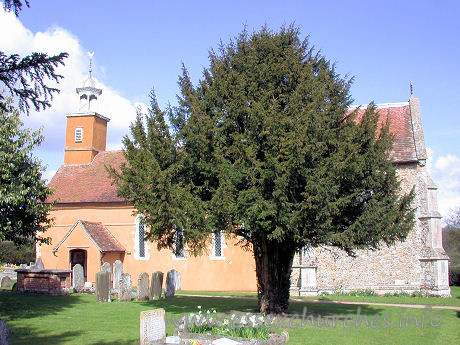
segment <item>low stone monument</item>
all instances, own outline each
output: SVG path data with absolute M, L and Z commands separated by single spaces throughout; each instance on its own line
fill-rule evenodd
M 151 298 L 155 300 L 160 299 L 162 292 L 163 273 L 159 271 L 158 271 L 154 273 L 153 272 L 150 289 L 150 294 Z
M 147 345 L 151 343 L 156 341 L 162 343 L 165 341 L 166 334 L 165 321 L 165 309 L 153 309 L 155 310 L 142 311 L 140 314 L 140 345 Z
M 148 300 L 150 299 L 149 288 L 149 277 L 148 273 L 144 272 L 139 275 L 139 277 L 137 287 L 137 299 L 138 301 L 143 300 Z
M 83 289 L 85 285 L 84 270 L 82 265 L 78 264 L 75 264 L 72 270 L 72 284 L 74 291 L 74 292 L 78 292 L 82 290 Z
M 10 335 L 10 331 L 6 324 L 4 320 L 0 319 L 0 345 L 11 345 Z
M 178 271 L 173 270 L 169 270 L 167 274 L 166 281 L 165 294 L 165 298 L 169 298 L 174 297 L 175 293 L 176 281 L 177 275 L 174 273 Z
M 119 281 L 118 291 L 119 289 L 118 296 L 118 300 L 121 301 L 131 301 L 132 293 L 132 289 L 131 276 L 127 273 L 123 273 L 120 278 Z
M 116 260 L 113 265 L 113 288 L 118 290 L 120 281 L 121 276 L 123 273 L 123 264 L 120 260 Z
M 106 271 L 101 271 L 97 273 L 96 274 L 96 301 L 99 302 L 110 302 L 110 273 Z
M 6 276 L 4 276 L 1 278 L 0 287 L 4 287 L 9 288 L 11 285 L 11 281 L 10 277 Z

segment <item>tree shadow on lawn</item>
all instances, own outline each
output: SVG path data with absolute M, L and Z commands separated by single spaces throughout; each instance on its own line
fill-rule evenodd
M 37 328 L 29 327 L 16 327 L 14 326 L 10 327 L 13 344 L 29 345 L 44 344 L 51 345 L 68 344 L 75 343 L 75 339 L 81 337 L 82 332 L 76 331 L 70 331 L 59 333 L 52 333 L 44 331 L 38 327 Z M 130 339 L 132 340 L 120 341 L 109 341 L 107 342 L 103 341 L 89 342 L 88 345 L 131 345 L 140 343 L 138 339 Z
M 75 304 L 88 303 L 87 301 L 82 300 L 80 296 L 76 295 L 56 296 L 33 294 L 27 294 L 8 292 L 0 292 L 0 317 L 10 321 L 21 319 L 40 317 L 48 315 L 56 314 L 67 308 L 72 308 Z
M 76 336 L 80 335 L 80 332 L 73 331 L 69 331 L 61 333 L 55 333 L 49 334 L 49 332 L 44 331 L 38 327 L 17 327 L 8 323 L 11 333 L 11 339 L 13 344 L 19 344 L 23 345 L 32 344 L 30 345 L 39 344 L 55 345 L 69 343 Z
M 176 314 L 195 313 L 199 311 L 198 306 L 201 306 L 201 310 L 204 312 L 215 309 L 219 313 L 233 314 L 231 312 L 250 313 L 258 313 L 258 305 L 256 300 L 240 299 L 236 298 L 200 297 L 192 297 L 176 295 L 174 298 L 136 302 L 150 309 L 163 308 L 168 313 Z M 376 306 L 362 305 L 355 305 L 335 303 L 309 303 L 307 299 L 306 302 L 291 302 L 287 316 L 297 314 L 302 315 L 305 307 L 307 308 L 307 312 L 320 315 L 337 315 L 341 314 L 345 315 L 352 314 L 356 314 L 360 307 L 360 315 L 373 315 L 382 312 L 381 308 Z

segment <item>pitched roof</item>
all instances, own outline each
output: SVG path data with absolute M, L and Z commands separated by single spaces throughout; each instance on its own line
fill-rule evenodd
M 112 180 L 108 175 L 105 166 L 111 166 L 117 169 L 124 160 L 123 155 L 121 151 L 105 151 L 97 154 L 91 163 L 83 165 L 62 165 L 48 184 L 50 188 L 54 189 L 54 194 L 47 199 L 49 203 L 55 201 L 59 203 L 90 203 L 95 202 L 99 203 L 124 202 L 124 199 L 117 196 L 117 187 L 112 184 Z
M 384 125 L 389 118 L 390 122 L 390 132 L 394 135 L 393 148 L 390 154 L 394 163 L 402 163 L 417 162 L 418 159 L 416 150 L 411 111 L 409 102 L 404 103 L 398 103 L 377 105 L 379 116 L 379 125 Z M 362 106 L 358 111 L 357 119 L 359 120 L 363 116 L 367 106 Z
M 78 225 L 80 225 L 87 235 L 94 243 L 101 252 L 123 252 L 126 250 L 124 248 L 105 226 L 101 223 L 78 220 L 75 224 L 66 234 L 56 247 L 52 250 L 56 252 L 59 248 Z
M 103 203 L 122 202 L 126 201 L 117 195 L 117 187 L 112 182 L 106 171 L 105 166 L 111 166 L 117 169 L 124 160 L 123 155 L 121 151 L 107 151 L 98 153 L 90 164 L 84 165 L 65 165 L 61 166 L 50 182 L 48 186 L 56 190 L 51 197 L 47 199 L 47 202 L 55 201 L 59 203 Z M 390 154 L 395 164 L 417 162 L 419 158 L 417 154 L 414 132 L 414 114 L 411 114 L 411 106 L 409 102 L 403 103 L 393 103 L 377 105 L 380 116 L 379 123 L 384 124 L 388 118 L 390 121 L 390 132 L 394 134 L 393 150 Z M 362 106 L 358 111 L 358 118 L 364 114 L 366 106 Z

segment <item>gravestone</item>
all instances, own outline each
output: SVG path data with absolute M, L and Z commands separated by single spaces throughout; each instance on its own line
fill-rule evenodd
M 118 291 L 119 289 L 118 296 L 118 300 L 121 301 L 131 301 L 132 289 L 131 276 L 127 273 L 123 273 L 120 278 L 119 281 Z
M 153 273 L 151 282 L 150 293 L 151 298 L 156 300 L 160 298 L 161 296 L 162 291 L 163 273 L 158 271 L 154 273 Z
M 41 258 L 37 258 L 35 264 L 35 268 L 39 270 L 43 270 L 44 269 L 44 265 Z
M 137 287 L 137 300 L 148 300 L 150 299 L 149 288 L 149 278 L 148 273 L 144 272 L 139 275 L 139 277 Z
M 123 264 L 120 260 L 116 260 L 114 263 L 113 268 L 113 287 L 114 289 L 118 289 L 121 276 L 123 273 Z
M 4 320 L 0 319 L 0 345 L 11 345 L 10 335 L 10 331 L 6 324 Z
M 174 273 L 178 271 L 173 270 L 169 270 L 167 274 L 166 281 L 165 294 L 165 298 L 169 298 L 174 297 L 176 284 L 176 281 L 177 275 Z
M 110 302 L 110 273 L 106 271 L 102 271 L 97 273 L 96 274 L 96 301 L 99 302 Z
M 153 309 L 155 310 L 142 311 L 140 314 L 140 345 L 147 345 L 153 342 L 157 341 L 161 343 L 165 341 L 166 334 L 165 323 L 165 309 Z
M 110 263 L 106 262 L 104 262 L 101 267 L 101 271 L 105 271 L 109 273 L 109 277 L 110 283 L 112 280 L 112 267 Z
M 82 290 L 83 289 L 85 284 L 84 271 L 83 266 L 79 264 L 75 264 L 72 270 L 72 283 L 74 291 L 74 292 L 78 292 Z
M 107 262 L 104 262 L 101 267 L 101 271 L 105 271 L 110 273 L 111 276 L 112 271 L 111 264 Z
M 174 276 L 175 274 L 175 290 L 178 291 L 176 290 L 181 290 L 181 276 L 180 272 L 173 269 L 173 271 L 172 269 Z
M 42 262 L 41 258 L 37 258 L 35 263 L 32 265 L 30 269 L 33 270 L 37 270 L 35 271 L 41 270 L 45 269 L 44 268 L 43 262 Z
M 5 287 L 9 288 L 11 285 L 11 281 L 10 277 L 6 276 L 5 276 L 1 278 L 0 287 Z

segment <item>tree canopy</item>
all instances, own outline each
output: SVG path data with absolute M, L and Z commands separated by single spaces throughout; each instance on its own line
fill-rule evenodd
M 16 244 L 29 244 L 32 240 L 45 241 L 45 239 L 38 236 L 37 232 L 46 230 L 49 226 L 47 215 L 53 205 L 45 204 L 46 198 L 51 194 L 51 190 L 47 188 L 46 183 L 41 180 L 43 170 L 39 161 L 33 158 L 32 153 L 33 148 L 41 143 L 43 138 L 39 131 L 34 132 L 24 129 L 17 110 L 9 111 L 0 108 L 0 241 L 6 240 L 12 241 Z
M 450 266 L 460 268 L 460 207 L 450 214 L 446 221 L 446 225 L 443 229 L 443 247 L 449 256 L 450 258 Z
M 35 110 L 45 109 L 51 106 L 50 101 L 53 97 L 53 93 L 59 93 L 59 89 L 48 86 L 44 82 L 51 81 L 58 83 L 62 76 L 54 71 L 60 65 L 64 65 L 64 59 L 69 56 L 66 52 L 55 56 L 48 56 L 47 54 L 35 52 L 22 58 L 17 54 L 8 55 L 0 50 L 0 87 L 2 83 L 9 93 L 9 96 L 17 100 L 17 104 L 20 110 L 29 113 L 30 103 L 34 106 Z M 22 8 L 24 1 L 16 0 L 5 0 L 3 5 L 5 10 L 14 11 L 17 17 Z M 0 108 L 6 110 L 6 99 L 2 93 L 0 93 Z M 29 8 L 29 0 L 24 2 Z
M 210 51 L 210 62 L 197 86 L 193 86 L 185 66 L 179 80 L 180 93 L 177 106 L 161 111 L 152 93 L 152 103 L 148 115 L 139 114 L 131 129 L 131 136 L 123 138 L 124 152 L 127 162 L 119 172 L 110 170 L 119 187 L 119 194 L 129 200 L 144 217 L 149 230 L 147 237 L 158 242 L 159 247 L 173 246 L 176 228 L 182 229 L 190 250 L 197 252 L 205 247 L 210 234 L 218 230 L 237 235 L 254 250 L 261 312 L 283 312 L 288 306 L 291 268 L 295 252 L 303 247 L 332 246 L 340 248 L 351 254 L 358 248 L 378 248 L 381 243 L 391 244 L 406 237 L 413 224 L 412 193 L 401 196 L 395 169 L 389 156 L 392 142 L 388 124 L 379 129 L 376 108 L 371 104 L 358 122 L 355 111 L 349 111 L 351 79 L 341 77 L 330 62 L 310 45 L 307 39 L 301 41 L 299 30 L 292 25 L 274 33 L 266 27 L 252 34 L 244 31 L 228 43 L 222 43 L 217 51 Z M 166 115 L 170 120 L 171 130 L 166 123 Z

